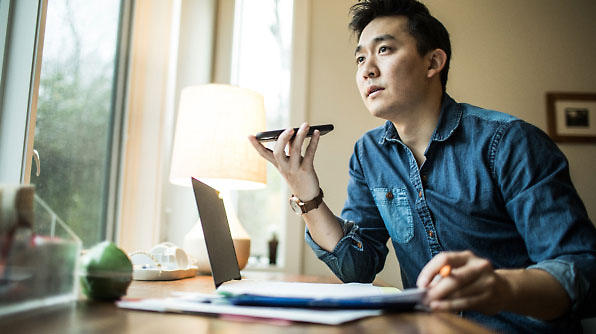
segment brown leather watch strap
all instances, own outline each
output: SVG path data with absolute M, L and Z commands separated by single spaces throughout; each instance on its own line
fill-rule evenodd
M 309 201 L 306 202 L 302 202 L 303 213 L 306 213 L 314 209 L 318 208 L 322 201 L 324 195 L 322 189 L 320 188 L 319 194 L 313 199 Z
M 302 215 L 310 211 L 319 207 L 322 202 L 323 196 L 323 192 L 321 187 L 319 193 L 314 199 L 304 202 L 294 195 L 291 196 L 290 200 L 290 204 L 294 212 L 299 215 Z

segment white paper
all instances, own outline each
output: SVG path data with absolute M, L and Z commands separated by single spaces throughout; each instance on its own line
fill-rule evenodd
M 181 298 L 150 299 L 127 301 L 126 300 L 117 302 L 118 307 L 130 309 L 164 312 L 189 312 L 203 314 L 234 315 L 271 319 L 281 319 L 293 321 L 316 323 L 331 325 L 336 325 L 366 317 L 382 315 L 382 311 L 378 310 L 318 310 L 299 308 L 262 307 L 246 306 L 224 305 L 192 301 L 181 296 Z

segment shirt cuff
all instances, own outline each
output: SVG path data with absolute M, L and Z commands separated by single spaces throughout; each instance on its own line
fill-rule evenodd
M 583 303 L 582 297 L 586 295 L 589 284 L 583 276 L 578 274 L 574 263 L 556 259 L 551 260 L 545 260 L 527 268 L 530 269 L 540 269 L 545 271 L 552 275 L 562 286 L 566 291 L 570 298 L 571 304 L 571 312 L 576 312 Z
M 341 218 L 337 217 L 335 218 L 342 229 L 344 235 L 337 244 L 332 252 L 329 252 L 320 247 L 312 238 L 307 227 L 305 229 L 305 241 L 313 250 L 316 256 L 324 262 L 328 264 L 332 261 L 335 261 L 340 250 L 346 247 L 346 244 L 353 245 L 362 249 L 362 243 L 359 236 L 356 232 L 358 231 L 358 226 L 354 222 L 345 220 Z

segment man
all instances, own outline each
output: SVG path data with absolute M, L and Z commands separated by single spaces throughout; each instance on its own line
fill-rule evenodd
M 313 161 L 320 135 L 316 130 L 302 158 L 301 151 L 309 126 L 303 123 L 292 141 L 293 129 L 287 129 L 278 139 L 273 150 L 268 150 L 251 135 L 250 140 L 259 153 L 278 168 L 294 193 L 293 202 L 302 203 L 302 214 L 307 226 L 306 239 L 317 255 L 343 281 L 371 282 L 384 265 L 387 252 L 386 242 L 390 237 L 399 261 L 404 288 L 428 287 L 425 303 L 433 310 L 456 311 L 489 327 L 504 332 L 581 332 L 579 318 L 595 314 L 596 232 L 570 180 L 566 159 L 553 142 L 539 129 L 512 116 L 456 102 L 445 93 L 451 51 L 448 33 L 442 24 L 432 16 L 424 5 L 414 0 L 369 0 L 353 5 L 351 27 L 360 39 L 354 55 L 357 66 L 356 81 L 366 107 L 373 115 L 387 120 L 385 125 L 367 132 L 356 144 L 350 162 L 348 196 L 340 219 L 324 203 Z M 432 280 L 444 265 L 452 266 L 450 275 L 438 281 Z

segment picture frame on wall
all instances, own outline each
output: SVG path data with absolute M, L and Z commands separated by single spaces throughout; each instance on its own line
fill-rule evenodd
M 596 93 L 546 92 L 547 112 L 547 132 L 555 142 L 580 143 L 596 143 Z

